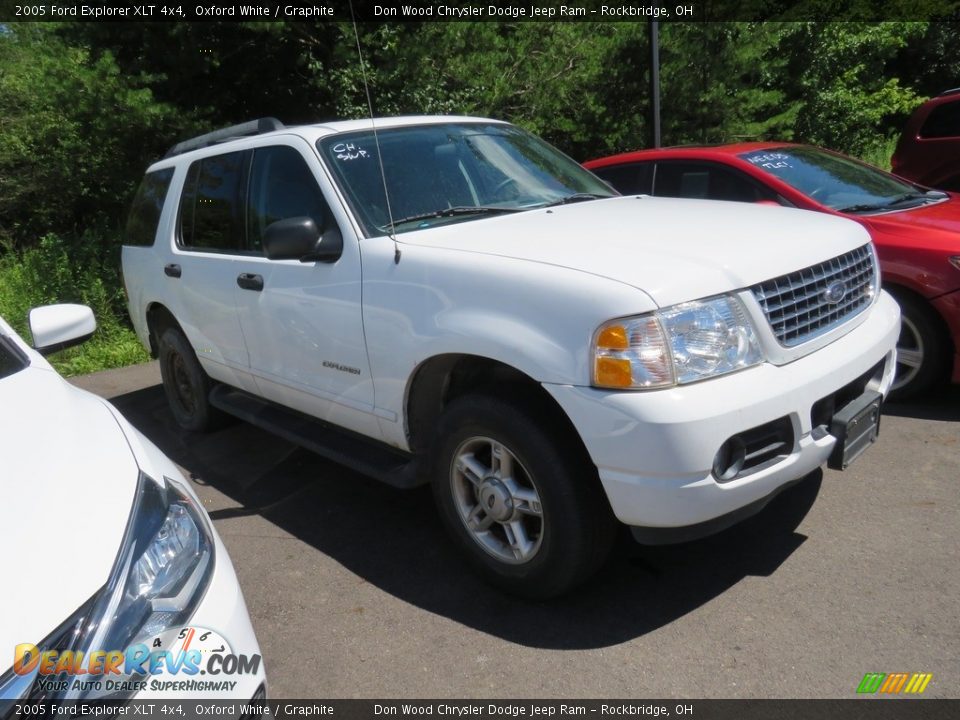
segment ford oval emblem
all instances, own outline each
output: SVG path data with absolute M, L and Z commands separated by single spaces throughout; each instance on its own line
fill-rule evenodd
M 843 300 L 846 294 L 847 290 L 845 283 L 841 281 L 835 281 L 830 283 L 822 295 L 823 299 L 828 303 L 832 304 L 836 304 Z

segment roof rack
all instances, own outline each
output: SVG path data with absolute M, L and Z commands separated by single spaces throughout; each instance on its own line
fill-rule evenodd
M 224 128 L 177 143 L 166 152 L 164 159 L 191 151 L 227 141 L 238 137 L 253 136 L 282 129 L 286 126 L 276 118 L 268 117 Z
M 939 94 L 938 97 L 947 96 L 949 95 L 960 94 L 960 88 L 956 88 L 948 90 L 947 90 Z

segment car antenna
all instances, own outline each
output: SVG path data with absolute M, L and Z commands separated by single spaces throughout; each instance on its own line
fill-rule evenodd
M 352 0 L 349 1 L 350 12 L 366 97 L 377 154 L 378 161 L 385 197 L 389 222 L 389 235 L 394 244 L 395 251 L 394 258 L 395 264 L 399 264 L 401 253 L 395 234 L 395 229 L 382 155 L 375 122 L 370 91 L 358 31 Z

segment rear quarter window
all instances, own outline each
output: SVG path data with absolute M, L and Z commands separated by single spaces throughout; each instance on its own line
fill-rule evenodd
M 174 171 L 172 167 L 145 174 L 136 194 L 127 220 L 122 243 L 129 246 L 152 246 L 155 241 L 159 220 Z
M 939 105 L 934 108 L 923 125 L 919 133 L 922 138 L 929 139 L 952 137 L 960 137 L 960 99 L 958 101 Z

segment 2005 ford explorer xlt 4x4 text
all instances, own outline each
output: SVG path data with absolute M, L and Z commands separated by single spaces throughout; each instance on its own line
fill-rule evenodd
M 147 170 L 127 224 L 123 268 L 131 318 L 142 342 L 158 357 L 166 393 L 177 423 L 191 431 L 210 429 L 224 412 L 268 428 L 308 448 L 399 487 L 431 482 L 442 519 L 461 550 L 489 581 L 525 596 L 554 596 L 586 578 L 606 557 L 619 519 L 643 542 L 677 541 L 715 532 L 760 509 L 773 495 L 823 466 L 845 467 L 876 438 L 880 406 L 893 378 L 900 312 L 880 287 L 876 255 L 865 231 L 854 222 L 795 209 L 617 195 L 607 185 L 541 140 L 507 123 L 477 118 L 411 117 L 287 127 L 268 118 L 182 142 Z

